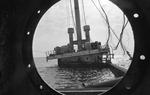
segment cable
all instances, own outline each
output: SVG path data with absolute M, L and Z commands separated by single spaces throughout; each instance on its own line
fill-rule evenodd
M 106 18 L 105 17 L 108 28 L 108 38 L 106 44 L 108 44 L 110 37 L 110 25 L 108 17 L 106 13 L 99 0 L 98 1 L 98 2 Z
M 75 18 L 73 14 L 73 10 L 72 1 L 70 0 L 70 6 L 72 19 L 73 24 L 75 31 L 78 31 L 76 29 L 76 25 Z M 74 34 L 75 38 L 77 38 L 76 32 Z
M 111 31 L 112 33 L 113 31 L 113 33 L 118 40 L 120 39 L 118 37 L 110 25 L 108 20 L 107 21 L 106 19 L 102 14 L 100 10 L 98 8 L 93 0 L 91 0 L 94 5 L 101 15 L 104 19 L 106 23 Z M 105 14 L 106 16 L 107 14 L 106 13 L 103 8 L 102 8 Z M 107 19 L 108 19 L 108 17 L 107 15 Z M 100 0 L 99 3 L 100 5 Z M 101 7 L 102 7 L 102 6 L 101 5 Z
M 73 23 L 73 24 L 75 28 L 76 31 L 76 24 L 74 18 L 73 11 L 72 4 L 71 0 L 70 1 L 71 14 Z
M 96 6 L 95 2 L 93 0 L 91 0 L 94 5 L 104 19 L 108 27 L 108 39 L 107 39 L 106 44 L 108 44 L 109 41 L 109 38 L 110 38 L 110 34 L 112 30 L 113 34 L 115 34 L 116 37 L 118 38 L 117 35 L 114 33 L 113 29 L 111 28 L 108 17 L 104 9 L 103 9 L 102 5 L 100 4 L 100 1 L 98 1 L 101 8 L 104 13 L 104 15 L 101 13 L 100 9 Z M 105 18 L 105 17 L 107 17 Z M 105 16 L 104 15 L 105 15 Z
M 118 37 L 112 28 L 109 23 L 109 20 L 107 15 L 105 11 L 100 3 L 100 1 L 98 1 L 100 5 L 100 6 L 105 14 L 106 18 L 103 16 L 101 12 L 98 8 L 93 0 L 91 0 L 94 5 L 99 12 L 105 20 L 107 25 L 108 25 L 109 30 L 110 28 L 109 32 L 111 29 L 111 33 L 112 31 L 113 33 L 118 40 L 120 39 Z M 110 36 L 110 31 L 109 33 Z M 107 40 L 107 42 L 108 42 L 108 41 Z
M 123 15 L 123 21 L 122 30 L 121 31 L 119 40 L 115 48 L 116 50 L 118 48 L 119 44 L 120 43 L 123 48 L 122 39 L 123 35 L 125 27 L 126 27 L 128 23 L 128 19 L 126 23 L 125 21 L 125 15 Z
M 91 0 L 91 1 L 100 14 L 104 19 L 107 26 L 108 26 L 108 25 L 107 21 L 105 17 L 101 12 L 99 8 L 98 8 L 93 0 Z M 106 43 L 106 45 L 108 41 L 107 39 Z
M 123 24 L 120 36 L 120 39 L 118 39 L 117 35 L 113 32 L 115 31 L 112 31 L 115 35 L 118 40 L 119 40 L 117 46 L 116 46 L 117 48 L 120 42 L 121 48 L 123 49 L 124 55 L 125 53 L 126 52 L 130 58 L 131 60 L 132 58 L 130 54 L 126 49 L 124 46 L 122 41 L 124 30 L 127 25 L 129 21 L 127 19 L 127 23 L 125 20 L 125 15 L 123 13 L 123 17 L 124 21 L 123 19 Z M 100 6 L 105 15 L 107 24 L 108 24 L 108 28 L 112 30 L 112 28 L 110 26 L 108 17 L 106 13 L 99 0 L 98 1 Z M 110 30 L 109 32 L 109 36 L 110 38 Z M 109 38 L 108 39 L 107 41 L 109 41 Z M 107 43 L 108 45 L 108 42 Z
M 69 8 L 67 0 L 66 0 L 65 5 L 66 3 L 66 7 L 67 19 L 67 25 L 68 23 L 70 27 L 70 16 L 68 8 L 69 10 Z
M 131 61 L 133 59 L 130 53 L 129 52 L 124 46 L 122 41 L 124 30 L 127 25 L 129 21 L 127 20 L 125 23 L 125 15 L 123 15 L 124 21 L 123 22 L 122 31 L 121 32 L 119 41 L 116 47 L 117 50 L 119 43 L 120 43 L 122 48 L 124 52 L 124 56 L 125 54 L 126 53 L 129 57 Z
M 122 48 L 125 55 L 125 52 L 127 53 L 130 58 L 132 59 L 131 56 L 129 53 L 125 48 L 122 42 L 123 32 L 124 32 L 124 30 L 128 23 L 128 21 L 127 22 L 125 22 L 125 15 L 123 15 L 124 17 L 123 17 L 124 19 L 123 27 L 122 27 L 121 34 L 120 34 L 120 38 L 119 39 L 115 32 L 114 31 L 111 27 L 109 22 L 109 20 L 107 15 L 99 0 L 98 0 L 100 6 L 105 15 L 105 17 L 103 15 L 97 6 L 96 6 L 95 2 L 93 0 L 91 0 L 95 7 L 96 7 L 97 10 L 98 10 L 102 17 L 103 17 L 107 25 L 108 25 L 108 32 L 109 34 L 108 34 L 108 38 L 106 44 L 107 45 L 110 38 L 110 35 L 111 35 L 111 31 L 115 36 L 118 39 L 118 43 L 117 46 L 115 47 L 116 50 L 118 48 L 119 42 L 121 44 L 121 47 Z M 106 18 L 105 18 L 106 17 Z
M 94 1 L 92 0 L 91 0 L 94 5 L 101 15 L 104 19 L 106 21 L 105 17 L 103 15 L 99 9 L 96 5 Z
M 83 17 L 85 25 L 86 25 L 86 19 L 85 12 L 84 1 L 82 0 L 82 5 L 83 13 Z

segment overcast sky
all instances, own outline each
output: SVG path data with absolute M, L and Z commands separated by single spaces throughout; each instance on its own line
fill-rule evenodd
M 69 0 L 61 0 L 50 8 L 43 16 L 40 21 L 36 29 L 33 42 L 33 53 L 34 57 L 45 56 L 45 52 L 49 50 L 53 50 L 54 47 L 59 46 L 65 45 L 69 43 L 67 28 L 72 27 L 73 27 L 73 25 L 70 11 Z M 95 7 L 91 0 L 82 0 L 84 1 L 86 20 L 87 24 L 90 25 L 91 29 L 90 34 L 92 42 L 93 41 L 99 41 L 103 43 L 104 45 L 107 39 L 108 32 L 107 26 L 104 19 L 97 9 Z M 115 5 L 109 1 L 107 0 L 100 0 L 100 1 L 108 16 L 110 21 L 110 24 L 113 29 L 118 36 L 118 38 L 121 31 L 123 20 L 122 11 Z M 132 29 L 129 22 L 126 28 L 123 37 L 123 43 L 127 49 L 131 52 L 133 52 L 134 44 L 133 34 Z M 79 0 L 80 4 L 81 24 L 83 26 L 85 24 L 83 18 L 83 13 L 81 5 L 81 0 Z M 112 42 L 111 45 L 114 46 L 117 44 L 117 40 L 113 34 L 110 42 Z M 98 8 L 100 9 L 99 5 L 97 1 L 98 0 L 94 0 Z M 116 51 L 119 54 L 121 54 L 121 48 Z M 84 35 L 84 31 L 82 31 L 83 38 L 85 38 Z M 74 39 L 76 39 L 76 33 L 74 36 Z

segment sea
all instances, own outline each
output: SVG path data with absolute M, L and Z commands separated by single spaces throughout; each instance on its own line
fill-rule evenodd
M 62 68 L 58 67 L 57 60 L 51 60 L 47 62 L 45 57 L 35 57 L 34 59 L 35 65 L 39 74 L 44 81 L 53 89 L 67 89 L 65 88 L 74 89 L 78 89 L 83 88 L 83 87 L 82 83 L 89 82 L 94 80 L 98 80 L 98 82 L 101 82 L 109 80 L 116 78 L 116 77 L 111 71 L 109 68 L 105 68 L 101 69 L 97 68 Z M 113 60 L 112 59 L 112 63 L 117 65 L 123 68 L 128 69 L 130 65 L 131 61 L 123 58 L 117 58 Z

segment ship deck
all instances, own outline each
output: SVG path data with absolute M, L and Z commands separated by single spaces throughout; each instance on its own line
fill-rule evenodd
M 76 52 L 66 53 L 57 55 L 55 54 L 47 56 L 47 60 L 57 59 L 62 58 L 66 58 L 79 56 L 90 55 L 97 54 L 101 53 L 102 54 L 109 52 L 109 50 L 108 49 L 104 49 L 98 50 L 100 49 L 97 49 L 93 50 L 88 50 Z

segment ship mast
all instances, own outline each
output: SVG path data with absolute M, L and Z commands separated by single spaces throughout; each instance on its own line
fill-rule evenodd
M 75 29 L 76 28 L 77 37 L 78 51 L 81 51 L 82 49 L 82 37 L 81 30 L 80 19 L 80 15 L 79 4 L 78 0 L 74 0 L 75 16 L 76 25 Z

